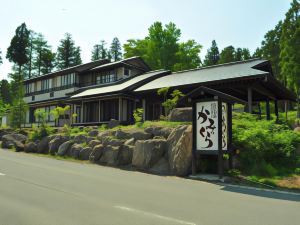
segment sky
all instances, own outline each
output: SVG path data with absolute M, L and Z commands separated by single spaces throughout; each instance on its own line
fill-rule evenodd
M 123 45 L 127 40 L 143 38 L 147 35 L 149 26 L 156 21 L 160 21 L 164 24 L 174 22 L 181 31 L 181 41 L 193 39 L 203 46 L 201 53 L 202 60 L 211 44 L 211 41 L 215 39 L 220 50 L 229 45 L 236 47 L 248 47 L 252 53 L 259 46 L 266 32 L 274 28 L 278 21 L 283 19 L 290 5 L 291 0 L 122 0 L 40 0 L 0 0 L 0 48 L 2 55 L 3 63 L 0 67 L 0 79 L 6 79 L 12 65 L 4 56 L 16 29 L 21 23 L 25 22 L 28 28 L 36 32 L 42 33 L 55 52 L 66 31 L 71 33 L 76 45 L 80 46 L 83 63 L 89 62 L 91 57 L 91 51 L 94 45 L 104 39 L 109 45 L 114 37 L 118 37 Z

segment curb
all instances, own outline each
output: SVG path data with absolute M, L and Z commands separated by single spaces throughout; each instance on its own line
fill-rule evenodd
M 260 188 L 250 187 L 242 185 L 238 185 L 228 184 L 217 182 L 219 184 L 223 186 L 237 187 L 240 188 L 253 190 L 269 192 L 284 194 L 294 195 L 296 196 L 300 196 L 300 193 L 289 191 L 284 191 L 268 189 Z

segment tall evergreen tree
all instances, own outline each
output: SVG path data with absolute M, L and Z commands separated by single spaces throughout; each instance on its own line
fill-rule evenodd
M 93 61 L 101 59 L 105 59 L 108 58 L 108 52 L 106 48 L 105 47 L 106 44 L 104 40 L 101 40 L 100 44 L 98 44 L 94 45 L 92 52 L 92 55 L 91 60 Z
M 41 56 L 40 60 L 41 70 L 41 74 L 46 74 L 52 72 L 52 71 L 55 66 L 55 53 L 54 53 L 49 49 L 44 49 L 44 50 Z
M 60 41 L 60 45 L 58 47 L 56 57 L 57 68 L 59 69 L 63 69 L 77 65 L 81 63 L 80 50 L 80 48 L 75 46 L 75 43 L 73 39 L 72 38 L 71 34 L 67 33 L 65 34 L 65 38 Z
M 215 40 L 212 41 L 212 45 L 207 51 L 207 53 L 204 60 L 204 66 L 208 66 L 215 65 L 217 64 L 220 58 L 219 50 L 217 46 L 217 44 Z
M 257 47 L 252 56 L 252 58 L 262 58 L 263 57 L 262 53 L 262 49 L 258 47 L 258 49 Z
M 242 60 L 246 60 L 251 59 L 251 55 L 249 49 L 247 48 L 243 48 L 242 51 Z
M 116 37 L 114 38 L 113 38 L 110 48 L 110 53 L 113 61 L 117 61 L 121 59 L 122 59 L 122 51 L 121 44 L 118 38 Z
M 42 72 L 41 73 L 42 67 L 42 58 L 45 51 L 49 49 L 49 47 L 46 40 L 45 40 L 43 35 L 39 33 L 36 37 L 34 41 L 34 49 L 36 53 L 34 61 L 34 66 L 36 70 L 37 76 L 40 76 Z
M 4 79 L 0 81 L 0 93 L 1 99 L 4 104 L 11 104 L 12 102 L 10 86 L 9 82 L 5 79 Z
M 7 53 L 6 57 L 11 61 L 18 65 L 18 73 L 11 77 L 16 85 L 16 92 L 14 96 L 13 103 L 11 108 L 10 115 L 11 119 L 10 119 L 12 127 L 17 127 L 21 128 L 21 124 L 25 121 L 25 117 L 27 108 L 27 106 L 23 99 L 24 95 L 23 80 L 24 77 L 22 73 L 22 66 L 28 62 L 28 58 L 29 36 L 29 31 L 27 28 L 25 23 L 24 23 L 17 27 L 15 35 L 12 39 L 9 48 L 7 49 Z
M 35 75 L 33 73 L 34 52 L 34 42 L 36 35 L 35 31 L 29 30 L 29 45 L 27 53 L 28 58 L 28 62 L 23 66 L 23 70 L 24 78 L 30 78 Z
M 236 55 L 235 48 L 232 46 L 227 46 L 229 47 L 225 47 L 222 51 L 220 55 L 220 59 L 219 62 L 220 64 L 225 63 L 233 62 L 236 61 Z

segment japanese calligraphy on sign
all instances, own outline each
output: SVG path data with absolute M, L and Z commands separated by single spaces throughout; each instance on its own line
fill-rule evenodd
M 218 134 L 218 101 L 212 101 L 210 102 L 198 102 L 196 105 L 196 134 L 197 150 L 218 150 L 218 143 L 219 139 Z M 227 141 L 228 137 L 227 130 L 227 120 L 228 122 L 227 113 L 227 107 L 226 103 L 222 103 L 222 125 L 221 123 L 222 129 L 222 134 L 221 141 L 223 150 L 227 150 Z

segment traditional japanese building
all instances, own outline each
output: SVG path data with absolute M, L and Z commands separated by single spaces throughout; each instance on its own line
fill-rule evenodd
M 278 112 L 277 101 L 282 100 L 295 101 L 295 95 L 287 89 L 273 76 L 269 60 L 255 59 L 218 65 L 173 73 L 167 70 L 158 70 L 154 71 L 139 57 L 134 57 L 110 63 L 107 59 L 80 65 L 63 70 L 25 80 L 25 100 L 29 105 L 29 110 L 26 116 L 26 127 L 30 126 L 35 123 L 34 111 L 39 108 L 44 108 L 47 113 L 57 106 L 71 105 L 67 117 L 68 123 L 74 125 L 95 125 L 108 123 L 112 118 L 126 124 L 133 122 L 132 113 L 135 108 L 144 108 L 144 120 L 156 120 L 164 112 L 161 105 L 163 98 L 157 95 L 157 89 L 164 87 L 170 87 L 170 91 L 177 89 L 187 93 L 200 86 L 204 86 L 238 98 L 247 102 L 246 107 L 247 112 L 253 112 L 253 106 L 260 102 L 266 102 L 267 114 L 270 115 L 269 101 L 275 101 L 275 112 Z M 53 126 L 60 126 L 67 121 L 61 121 L 57 125 L 53 117 L 49 114 L 48 123 Z M 78 115 L 72 119 L 73 113 Z

